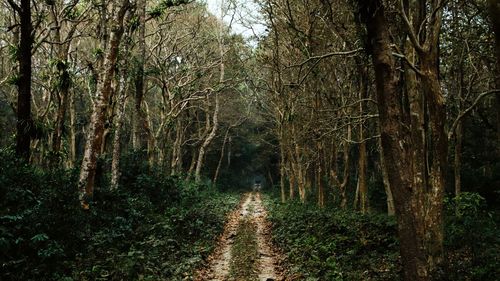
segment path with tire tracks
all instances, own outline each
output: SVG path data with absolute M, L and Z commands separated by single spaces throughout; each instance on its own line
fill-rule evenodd
M 211 280 L 215 281 L 250 280 L 270 281 L 275 280 L 285 280 L 284 273 L 280 266 L 282 258 L 275 249 L 270 241 L 271 235 L 271 229 L 266 217 L 266 212 L 259 192 L 244 193 L 238 209 L 229 214 L 228 221 L 225 226 L 224 231 L 218 241 L 217 247 L 208 259 L 208 265 L 204 268 L 199 270 L 196 274 L 195 280 L 200 281 L 206 281 Z M 239 240 L 241 234 L 239 230 L 242 229 L 243 224 L 251 224 L 250 229 L 255 233 L 251 233 L 252 242 L 246 242 L 254 245 L 246 245 L 251 249 L 256 249 L 256 253 L 247 259 L 243 258 L 246 263 L 245 268 L 248 266 L 252 268 L 252 273 L 244 277 L 235 275 L 237 270 L 233 261 L 237 259 L 232 255 L 246 255 L 251 253 L 239 252 L 234 252 L 233 247 Z M 241 260 L 239 256 L 237 260 Z

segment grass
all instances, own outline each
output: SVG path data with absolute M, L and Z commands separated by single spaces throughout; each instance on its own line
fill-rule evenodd
M 257 228 L 256 224 L 249 218 L 245 217 L 240 222 L 237 231 L 234 243 L 231 249 L 231 258 L 229 280 L 250 281 L 258 280 L 257 270 L 258 252 L 257 240 L 256 236 Z

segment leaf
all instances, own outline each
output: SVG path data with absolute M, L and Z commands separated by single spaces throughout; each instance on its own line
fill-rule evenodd
M 33 242 L 40 242 L 48 240 L 49 238 L 45 233 L 41 233 L 39 234 L 38 234 L 34 236 L 30 239 Z

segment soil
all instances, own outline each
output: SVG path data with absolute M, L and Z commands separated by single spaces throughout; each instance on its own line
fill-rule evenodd
M 248 258 L 246 262 L 254 264 L 248 265 L 254 267 L 254 274 L 243 279 L 248 280 L 270 281 L 274 280 L 281 281 L 286 280 L 282 264 L 284 259 L 277 249 L 271 244 L 271 229 L 270 225 L 266 219 L 266 211 L 262 203 L 261 194 L 258 192 L 244 194 L 238 209 L 229 214 L 223 233 L 218 241 L 217 247 L 209 258 L 207 266 L 196 273 L 195 280 L 200 281 L 216 280 L 223 281 L 239 280 L 244 278 L 231 276 L 235 272 L 234 265 L 231 269 L 233 254 L 244 255 L 247 253 L 232 253 L 232 247 L 237 239 L 238 231 L 241 223 L 250 223 L 254 225 L 256 246 L 257 250 L 257 261 L 252 257 Z M 238 257 L 239 263 L 242 258 Z

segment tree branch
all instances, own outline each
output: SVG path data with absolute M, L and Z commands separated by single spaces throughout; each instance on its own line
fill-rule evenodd
M 404 10 L 403 0 L 400 0 L 400 13 L 402 17 L 403 21 L 403 22 L 408 31 L 410 39 L 415 48 L 419 53 L 424 52 L 423 48 L 420 44 L 411 23 L 410 22 Z
M 465 110 L 457 116 L 448 132 L 448 140 L 452 140 L 450 139 L 455 135 L 455 131 L 459 123 L 465 117 L 475 108 L 482 99 L 492 94 L 499 93 L 500 93 L 500 89 L 494 89 L 482 93 L 478 95 L 472 104 Z
M 405 55 L 394 52 L 393 51 L 392 55 L 399 58 L 403 59 L 408 65 L 411 69 L 415 71 L 418 75 L 423 76 L 423 73 L 411 62 L 409 60 Z
M 309 57 L 309 58 L 300 63 L 287 66 L 286 68 L 298 67 L 302 66 L 307 63 L 313 60 L 319 60 L 327 58 L 334 56 L 338 56 L 351 55 L 361 51 L 365 49 L 361 48 L 359 48 L 354 50 L 341 52 L 333 52 L 321 55 Z
M 20 14 L 22 13 L 22 11 L 21 7 L 12 0 L 7 0 L 7 1 L 12 8 L 17 12 Z

